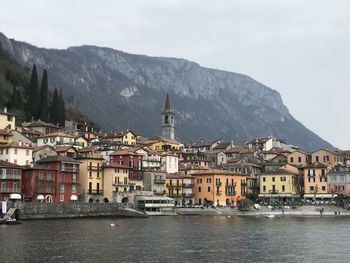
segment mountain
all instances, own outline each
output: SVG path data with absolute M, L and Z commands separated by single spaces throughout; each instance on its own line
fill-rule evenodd
M 282 139 L 286 139 L 288 143 L 300 146 L 303 150 L 312 150 L 322 147 L 333 147 L 292 117 L 278 92 L 258 82 L 246 75 L 201 67 L 196 63 L 176 58 L 154 57 L 130 54 L 112 49 L 93 46 L 71 47 L 63 50 L 39 48 L 29 44 L 8 38 L 0 33 L 0 42 L 16 61 L 24 66 L 30 67 L 34 62 L 40 70 L 46 68 L 49 74 L 52 87 L 62 87 L 67 101 L 78 106 L 82 112 L 105 129 L 122 129 L 129 128 L 145 136 L 152 136 L 161 134 L 160 123 L 160 114 L 164 106 L 166 93 L 170 93 L 171 105 L 175 112 L 176 127 L 175 136 L 185 142 L 189 142 L 204 139 L 218 138 L 231 139 L 239 143 L 260 136 L 274 135 Z

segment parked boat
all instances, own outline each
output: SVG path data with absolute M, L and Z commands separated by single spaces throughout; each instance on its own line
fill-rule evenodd
M 271 213 L 268 213 L 264 215 L 266 218 L 275 218 L 275 215 Z

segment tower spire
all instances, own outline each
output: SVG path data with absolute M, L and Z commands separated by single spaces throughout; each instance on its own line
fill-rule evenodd
M 167 94 L 166 101 L 165 110 L 170 110 L 170 100 L 168 92 Z

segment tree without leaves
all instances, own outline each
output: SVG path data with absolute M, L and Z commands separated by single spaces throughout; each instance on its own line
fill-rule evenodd
M 48 77 L 46 69 L 45 69 L 43 73 L 42 81 L 41 85 L 40 98 L 39 117 L 41 120 L 45 120 L 46 122 L 48 115 Z

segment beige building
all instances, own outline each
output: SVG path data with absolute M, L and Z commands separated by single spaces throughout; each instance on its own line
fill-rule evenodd
M 6 107 L 2 110 L 4 111 L 0 111 L 0 129 L 7 129 L 12 130 L 10 129 L 15 129 L 15 114 L 10 113 L 7 111 L 7 107 Z
M 81 195 L 81 200 L 84 202 L 101 202 L 107 200 L 103 200 L 104 192 L 104 186 L 103 184 L 104 180 L 103 176 L 104 176 L 102 167 L 103 159 L 101 155 L 93 148 L 86 148 L 80 150 L 76 158 L 74 158 L 80 162 L 80 173 Z
M 287 155 L 287 163 L 294 165 L 299 165 L 303 166 L 307 165 L 309 161 L 308 154 L 299 150 L 296 150 Z
M 130 167 L 116 163 L 110 163 L 103 165 L 104 180 L 103 185 L 104 191 L 103 195 L 105 201 L 114 202 L 125 202 L 126 198 L 128 198 L 128 193 L 130 190 L 129 171 Z M 125 197 L 125 200 L 122 198 Z
M 320 163 L 324 164 L 329 168 L 333 168 L 340 160 L 337 159 L 339 158 L 338 154 L 328 149 L 324 149 L 326 148 L 312 152 L 311 155 L 311 163 Z

